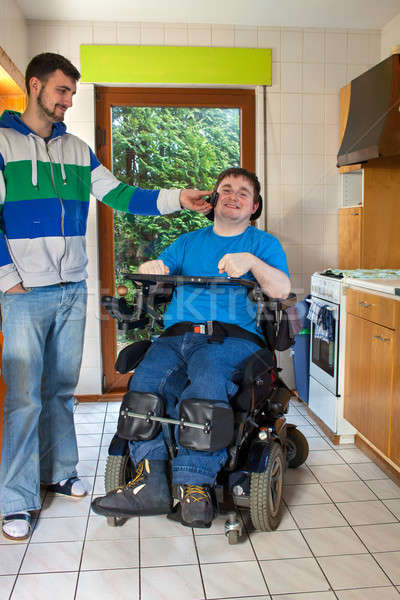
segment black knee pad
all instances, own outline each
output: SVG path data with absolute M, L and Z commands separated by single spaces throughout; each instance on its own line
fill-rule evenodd
M 205 425 L 203 429 L 184 426 L 179 427 L 178 439 L 181 446 L 198 451 L 202 451 L 213 452 L 227 447 L 232 440 L 234 427 L 233 414 L 231 406 L 224 402 L 199 399 L 184 399 L 181 403 L 179 416 L 180 420 L 201 424 Z
M 120 409 L 120 413 L 118 421 L 117 432 L 120 437 L 132 441 L 142 441 L 149 440 L 155 437 L 161 429 L 161 423 L 148 419 L 144 419 L 127 415 L 128 411 L 134 412 L 144 416 L 148 415 L 160 417 L 164 417 L 164 399 L 160 396 L 151 393 L 128 391 L 124 396 Z

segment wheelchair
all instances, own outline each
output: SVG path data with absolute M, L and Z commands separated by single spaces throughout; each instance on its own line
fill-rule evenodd
M 265 345 L 247 360 L 238 391 L 231 400 L 232 423 L 225 426 L 217 425 L 219 413 L 209 412 L 200 424 L 181 412 L 178 419 L 167 418 L 154 407 L 138 407 L 130 401 L 131 392 L 126 392 L 121 406 L 117 430 L 110 444 L 105 473 L 105 485 L 106 493 L 126 484 L 133 478 L 135 469 L 130 460 L 128 442 L 129 436 L 124 433 L 125 423 L 131 419 L 141 420 L 144 426 L 152 427 L 156 423 L 161 424 L 170 457 L 176 453 L 175 435 L 193 435 L 203 441 L 217 433 L 225 436 L 228 458 L 217 477 L 214 499 L 218 512 L 228 514 L 224 529 L 230 545 L 237 543 L 242 533 L 242 523 L 238 516 L 238 508 L 249 508 L 251 522 L 255 529 L 263 531 L 274 531 L 280 523 L 283 485 L 286 468 L 296 468 L 305 462 L 309 450 L 306 438 L 293 424 L 287 423 L 285 418 L 292 393 L 280 377 L 274 351 L 287 349 L 292 343 L 289 333 L 287 307 L 295 305 L 296 297 L 292 293 L 287 300 L 272 299 L 265 296 L 256 282 L 239 278 L 128 274 L 125 278 L 133 283 L 135 290 L 134 300 L 131 304 L 126 301 L 127 286 L 118 286 L 119 297 L 102 296 L 102 305 L 117 322 L 120 330 L 142 329 L 150 324 L 150 338 L 156 325 L 163 326 L 162 310 L 170 300 L 176 287 L 183 285 L 207 286 L 224 285 L 245 286 L 249 298 L 257 304 L 256 318 L 264 333 Z M 129 373 L 139 364 L 152 342 L 148 339 L 132 343 L 120 351 L 114 368 L 122 374 Z M 112 526 L 123 525 L 127 518 L 107 517 L 108 524 Z

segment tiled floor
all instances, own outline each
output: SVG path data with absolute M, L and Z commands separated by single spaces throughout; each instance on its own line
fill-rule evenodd
M 281 525 L 275 533 L 265 533 L 248 530 L 242 543 L 230 547 L 224 535 L 224 518 L 219 516 L 210 530 L 191 530 L 160 517 L 133 518 L 120 528 L 109 528 L 105 519 L 90 512 L 91 496 L 104 493 L 103 476 L 108 444 L 116 428 L 118 404 L 83 404 L 76 409 L 76 425 L 80 448 L 79 472 L 92 492 L 89 497 L 79 501 L 46 494 L 30 540 L 21 544 L 0 539 L 0 600 L 49 600 L 110 600 L 185 600 L 246 598 L 250 600 L 400 600 L 400 489 L 358 449 L 352 446 L 334 447 L 307 415 L 304 407 L 297 402 L 291 406 L 288 420 L 296 424 L 307 436 L 310 446 L 310 454 L 306 464 L 298 469 L 287 472 L 284 494 L 285 508 Z

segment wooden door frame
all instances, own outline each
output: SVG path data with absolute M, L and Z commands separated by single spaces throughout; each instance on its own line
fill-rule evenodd
M 152 88 L 98 87 L 96 89 L 96 154 L 103 165 L 112 170 L 111 120 L 111 107 L 116 106 L 163 106 L 225 108 L 239 108 L 241 117 L 241 146 L 240 150 L 241 166 L 255 172 L 255 91 L 250 89 L 188 88 Z M 113 295 L 115 287 L 114 252 L 113 209 L 98 201 L 97 212 L 98 222 L 100 295 Z M 114 371 L 114 364 L 117 350 L 116 337 L 116 322 L 101 308 L 101 335 L 103 374 L 103 393 L 116 393 L 125 390 L 129 375 L 122 375 Z

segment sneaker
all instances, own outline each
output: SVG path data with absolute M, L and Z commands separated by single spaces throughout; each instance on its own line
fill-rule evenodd
M 132 516 L 138 516 L 159 515 L 168 513 L 172 505 L 172 499 L 168 484 L 167 473 L 167 461 L 163 460 L 149 460 L 145 459 L 138 463 L 135 477 L 129 483 L 110 492 L 105 496 L 96 498 L 92 503 L 92 508 L 95 513 L 109 517 L 123 517 L 128 518 Z
M 31 518 L 30 513 L 25 511 L 20 511 L 22 512 L 7 515 L 3 517 L 2 530 L 3 535 L 6 539 L 14 541 L 21 541 L 27 539 L 29 536 L 31 528 L 30 520 Z
M 187 485 L 177 485 L 180 504 L 180 513 L 181 523 L 186 526 L 201 528 L 209 528 L 215 515 L 215 511 L 213 501 L 211 495 L 211 489 L 209 485 Z
M 51 484 L 47 485 L 47 490 L 56 494 L 61 495 L 78 498 L 81 498 L 87 495 L 87 491 L 81 479 L 75 476 L 70 478 L 66 480 L 61 481 L 55 484 Z

